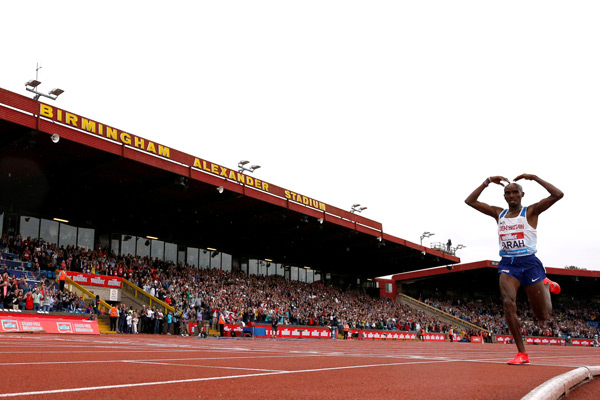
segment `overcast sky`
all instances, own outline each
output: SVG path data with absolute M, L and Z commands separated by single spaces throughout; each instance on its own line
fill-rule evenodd
M 457 252 L 463 262 L 499 259 L 495 220 L 468 207 L 463 200 L 489 175 L 502 175 L 512 179 L 522 173 L 536 174 L 564 191 L 565 197 L 542 215 L 538 227 L 538 255 L 547 267 L 574 266 L 600 270 L 600 237 L 598 230 L 600 98 L 600 4 L 596 1 L 326 1 L 102 1 L 13 1 L 2 4 L 0 87 L 26 95 L 24 83 L 36 76 L 36 62 L 43 66 L 38 72 L 42 92 L 58 87 L 66 91 L 53 103 L 58 107 L 233 169 L 242 158 L 263 166 L 253 174 L 262 180 L 347 210 L 356 202 L 368 207 L 361 215 L 381 222 L 386 233 L 417 243 L 425 230 L 436 233 L 422 244 L 448 241 L 467 246 Z M 525 190 L 524 205 L 538 201 L 548 193 L 534 182 L 521 181 Z M 492 205 L 505 206 L 500 185 L 487 188 L 480 199 Z

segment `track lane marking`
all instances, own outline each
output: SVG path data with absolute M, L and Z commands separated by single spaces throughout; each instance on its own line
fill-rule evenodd
M 178 366 L 199 368 L 216 369 L 220 369 L 243 370 L 251 371 L 272 372 L 287 372 L 283 370 L 263 369 L 252 368 L 238 367 L 216 366 L 197 365 L 191 364 L 164 363 L 163 362 L 143 361 L 130 361 L 131 363 L 138 364 L 160 365 L 163 366 Z
M 33 362 L 6 362 L 0 363 L 0 366 L 31 365 L 39 365 L 72 364 L 101 363 L 120 363 L 137 362 L 182 361 L 198 361 L 221 360 L 251 359 L 255 360 L 258 358 L 262 359 L 285 358 L 316 357 L 315 355 L 308 355 L 304 356 L 298 355 L 296 356 L 284 355 L 278 356 L 271 356 L 253 357 L 249 356 L 229 357 L 205 357 L 183 358 L 149 359 L 151 360 L 133 360 L 129 359 L 123 360 L 90 360 L 68 361 L 51 361 L 43 362 L 37 361 Z
M 221 377 L 198 378 L 164 381 L 113 385 L 85 387 L 39 391 L 7 393 L 0 394 L 0 398 L 40 395 L 54 394 L 100 390 L 105 390 L 138 387 L 185 383 L 245 378 L 279 375 L 320 372 L 365 368 L 386 367 L 401 365 L 424 364 L 445 362 L 447 361 L 423 361 L 421 362 L 411 362 L 384 364 L 375 364 L 355 366 L 337 367 L 321 368 L 308 370 L 288 371 L 267 372 L 254 374 L 236 375 Z

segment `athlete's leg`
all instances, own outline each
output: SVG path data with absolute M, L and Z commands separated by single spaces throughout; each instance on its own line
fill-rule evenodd
M 537 319 L 541 321 L 544 321 L 550 318 L 552 310 L 552 305 L 549 287 L 551 285 L 540 282 L 536 283 L 536 284 L 524 287 L 526 292 L 533 312 Z
M 520 286 L 520 282 L 515 278 L 504 273 L 501 272 L 499 280 L 500 291 L 504 309 L 505 318 L 510 331 L 512 334 L 519 353 L 524 353 L 525 349 L 521 333 L 521 326 L 517 314 L 516 299 L 518 290 Z

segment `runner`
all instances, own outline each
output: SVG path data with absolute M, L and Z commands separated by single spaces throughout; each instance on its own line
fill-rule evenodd
M 538 202 L 525 207 L 520 204 L 525 194 L 521 186 L 501 176 L 492 176 L 488 178 L 468 196 L 465 203 L 481 212 L 494 218 L 498 223 L 498 229 L 501 260 L 498 265 L 500 290 L 507 324 L 512 334 L 518 350 L 516 357 L 507 363 L 512 365 L 529 364 L 529 358 L 525 350 L 520 323 L 517 313 L 516 300 L 519 287 L 523 286 L 528 298 L 535 317 L 541 321 L 547 320 L 550 316 L 552 309 L 552 304 L 549 293 L 560 294 L 560 286 L 546 277 L 544 268 L 540 260 L 536 257 L 537 231 L 538 216 L 563 197 L 563 192 L 551 184 L 534 175 L 528 174 L 522 174 L 515 178 L 515 182 L 522 179 L 535 181 L 548 191 L 551 195 Z M 495 183 L 504 187 L 504 197 L 509 206 L 507 210 L 478 201 L 479 196 L 490 183 Z

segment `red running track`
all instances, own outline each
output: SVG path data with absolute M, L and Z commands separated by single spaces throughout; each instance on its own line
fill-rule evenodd
M 554 377 L 584 365 L 600 365 L 600 348 L 547 346 L 528 346 L 532 364 L 527 366 L 510 366 L 505 363 L 517 353 L 514 345 L 385 341 L 218 339 L 208 338 L 142 335 L 111 335 L 89 336 L 36 334 L 4 334 L 0 338 L 0 398 L 88 399 L 239 399 L 243 398 L 278 399 L 519 399 L 537 386 Z M 585 400 L 597 398 L 599 385 L 596 379 L 570 393 L 569 400 Z

